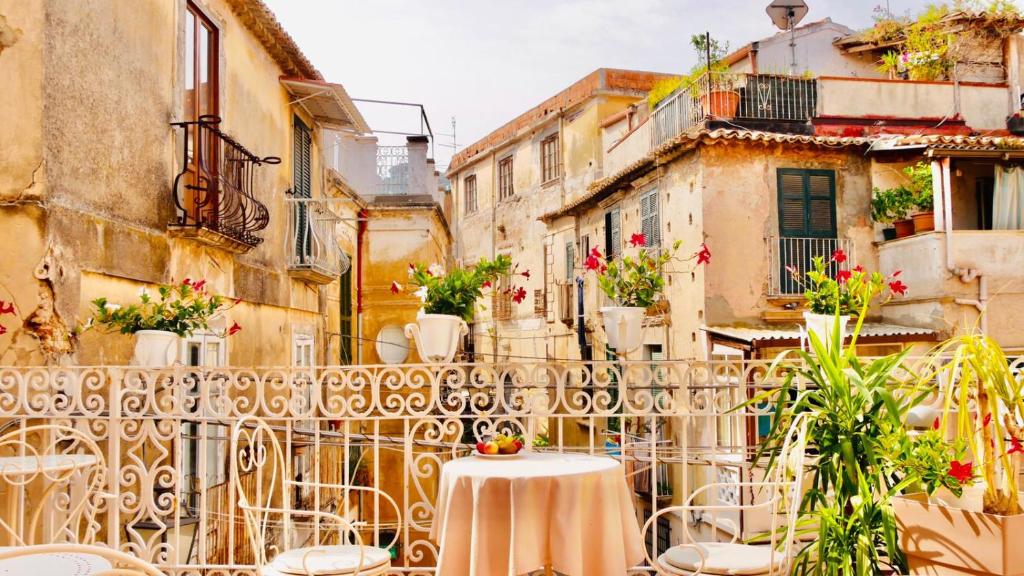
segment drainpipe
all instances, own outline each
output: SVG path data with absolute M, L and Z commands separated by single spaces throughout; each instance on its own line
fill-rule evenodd
M 988 301 L 988 284 L 987 279 L 979 270 L 972 268 L 963 268 L 956 266 L 954 259 L 952 214 L 951 207 L 951 159 L 947 157 L 941 159 L 941 175 L 942 223 L 945 237 L 946 267 L 948 271 L 957 276 L 962 283 L 969 283 L 977 279 L 978 283 L 978 295 L 977 299 L 956 298 L 955 303 L 959 305 L 972 306 L 979 312 L 981 332 L 986 333 L 988 326 L 986 312 Z
M 357 364 L 363 364 L 363 311 L 364 307 L 363 288 L 363 249 L 364 237 L 367 230 L 368 209 L 362 208 L 358 213 L 356 252 L 356 283 L 357 305 L 357 325 L 356 329 L 357 343 Z
M 759 42 L 754 40 L 751 45 L 749 56 L 751 63 L 751 73 L 757 76 L 758 72 L 758 63 L 757 59 L 759 51 Z

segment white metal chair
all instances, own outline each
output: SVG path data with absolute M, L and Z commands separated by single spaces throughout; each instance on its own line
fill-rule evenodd
M 96 569 L 89 572 L 89 576 L 165 576 L 156 567 L 134 556 L 109 548 L 94 545 L 72 544 L 45 544 L 47 545 L 23 546 L 4 549 L 0 549 L 0 574 L 8 565 L 13 570 L 40 570 L 37 576 L 49 576 L 52 572 L 46 571 L 46 560 L 47 556 L 76 555 L 85 560 L 89 560 L 88 564 Z M 16 566 L 10 566 L 12 560 L 23 560 Z
M 17 546 L 64 543 L 91 544 L 102 527 L 96 518 L 106 495 L 102 492 L 107 476 L 107 468 L 103 453 L 95 441 L 79 430 L 66 426 L 49 424 L 18 428 L 0 437 L 0 485 L 6 493 L 7 504 L 0 508 L 0 539 Z
M 767 544 L 756 545 L 737 542 L 740 532 L 736 530 L 730 542 L 699 542 L 693 538 L 685 519 L 683 523 L 684 541 L 666 551 L 655 560 L 650 555 L 651 551 L 645 548 L 647 560 L 660 576 L 675 575 L 695 576 L 703 574 L 721 576 L 743 575 L 752 576 L 772 576 L 788 574 L 792 560 L 796 527 L 803 487 L 806 434 L 806 423 L 803 417 L 798 417 L 789 429 L 779 454 L 771 479 L 760 482 L 713 483 L 702 486 L 691 494 L 683 505 L 664 508 L 652 515 L 643 528 L 644 536 L 661 516 L 670 513 L 700 511 L 720 512 L 767 508 L 771 516 L 771 530 L 766 536 Z M 748 488 L 756 495 L 765 495 L 764 501 L 745 505 L 703 505 L 694 503 L 698 496 L 720 489 Z
M 401 522 L 400 509 L 393 499 L 382 491 L 369 487 L 299 481 L 289 478 L 285 455 L 275 431 L 264 421 L 255 417 L 244 417 L 233 426 L 231 441 L 231 479 L 244 520 L 249 541 L 255 556 L 255 563 L 261 576 L 375 576 L 387 573 L 391 567 L 391 557 L 388 549 L 397 543 Z M 354 492 L 371 493 L 388 502 L 395 512 L 396 524 L 394 537 L 381 548 L 364 544 L 359 530 L 371 528 L 366 522 L 350 521 L 337 514 L 315 510 L 292 510 L 287 507 L 293 489 L 332 490 L 337 496 L 336 509 L 346 516 L 353 509 L 348 495 Z M 337 544 L 290 548 L 291 539 L 300 532 L 313 539 L 318 544 L 333 533 L 337 534 Z M 294 517 L 302 517 L 302 523 L 295 522 Z

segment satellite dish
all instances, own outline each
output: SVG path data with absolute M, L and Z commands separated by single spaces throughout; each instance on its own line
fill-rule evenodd
M 794 27 L 807 15 L 809 8 L 803 0 L 775 0 L 767 7 L 766 11 L 772 20 L 775 26 L 782 30 L 790 30 Z

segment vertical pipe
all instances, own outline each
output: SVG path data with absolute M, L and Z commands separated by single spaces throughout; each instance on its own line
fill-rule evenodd
M 367 231 L 368 210 L 362 207 L 357 213 L 356 269 L 357 318 L 357 341 L 356 345 L 357 355 L 357 364 L 363 364 L 363 312 L 364 308 L 363 279 L 363 249 L 364 237 Z

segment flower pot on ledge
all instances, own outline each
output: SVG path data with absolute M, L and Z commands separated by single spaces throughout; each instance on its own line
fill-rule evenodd
M 417 318 L 417 323 L 410 323 L 405 326 L 405 335 L 415 342 L 421 361 L 428 363 L 451 363 L 458 348 L 461 337 L 469 333 L 468 324 L 459 316 L 440 314 L 423 314 Z
M 925 494 L 919 493 L 893 498 L 893 506 L 899 531 L 900 546 L 907 556 L 910 574 L 921 575 L 979 575 L 988 574 L 1008 576 L 1024 575 L 1024 548 L 1021 544 L 1021 536 L 1024 532 L 1024 514 L 1002 516 L 930 502 Z
M 934 230 L 934 211 L 928 211 L 915 214 L 912 217 L 914 228 L 914 233 L 919 234 L 932 231 Z
M 607 338 L 608 346 L 620 354 L 624 354 L 640 347 L 642 340 L 642 332 L 643 322 L 647 309 L 643 307 L 601 307 L 601 312 L 603 316 L 605 333 Z
M 898 220 L 893 223 L 895 228 L 896 238 L 905 238 L 913 235 L 915 230 L 913 219 L 907 218 L 908 219 Z
M 157 330 L 140 330 L 134 334 L 135 338 L 134 354 L 131 362 L 131 366 L 137 366 L 155 368 L 166 368 L 176 363 L 178 352 L 178 335 L 172 332 Z
M 724 89 L 713 89 L 708 92 L 700 96 L 700 104 L 704 115 L 719 118 L 734 118 L 737 112 L 740 100 L 740 96 L 738 92 Z

